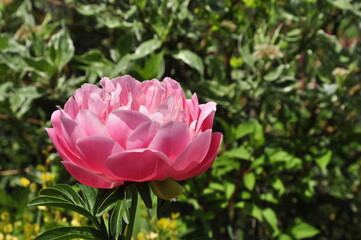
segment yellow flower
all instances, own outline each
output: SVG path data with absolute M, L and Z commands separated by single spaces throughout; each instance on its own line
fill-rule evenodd
M 29 187 L 31 192 L 37 192 L 37 187 L 36 183 L 31 183 Z
M 5 220 L 9 218 L 10 214 L 9 212 L 5 211 L 6 212 L 2 212 L 1 215 L 1 220 Z
M 44 172 L 46 173 L 43 173 L 40 175 L 40 179 L 44 182 L 50 182 L 54 180 L 55 179 L 55 175 L 54 174 L 49 172 Z
M 175 229 L 177 226 L 177 222 L 173 220 L 171 221 L 170 221 L 169 225 L 169 229 Z
M 21 177 L 20 182 L 23 187 L 28 187 L 30 184 L 30 180 L 24 177 Z
M 23 228 L 24 230 L 25 235 L 29 236 L 30 235 L 33 233 L 34 227 L 32 224 L 28 223 L 26 223 Z
M 171 213 L 171 218 L 173 219 L 177 219 L 180 215 L 180 213 L 178 212 L 176 213 Z
M 152 240 L 158 239 L 157 238 L 159 235 L 157 233 L 151 232 L 147 235 L 147 239 Z
M 4 234 L 0 232 L 0 240 L 5 240 L 5 238 Z
M 44 211 L 47 211 L 48 210 L 47 207 L 43 206 L 37 206 L 37 209 Z
M 40 229 L 40 225 L 38 224 L 34 224 L 34 232 L 38 232 Z
M 140 232 L 137 234 L 137 240 L 145 240 L 145 238 L 144 233 Z
M 14 228 L 13 230 L 13 225 L 10 223 L 6 224 L 5 224 L 3 228 L 3 230 L 5 233 L 9 233 L 13 232 Z
M 170 221 L 170 219 L 168 218 L 163 218 L 159 219 L 157 223 L 157 227 L 161 230 L 166 230 L 168 228 Z

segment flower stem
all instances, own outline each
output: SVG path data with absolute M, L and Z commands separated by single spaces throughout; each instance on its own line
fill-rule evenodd
M 130 215 L 129 223 L 127 227 L 125 240 L 131 240 L 133 230 L 135 219 L 137 207 L 138 197 L 138 193 L 137 189 L 134 185 L 132 186 L 131 187 L 131 198 Z

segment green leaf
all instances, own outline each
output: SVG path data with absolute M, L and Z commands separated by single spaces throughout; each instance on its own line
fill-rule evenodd
M 97 195 L 98 189 L 86 185 L 80 184 L 78 184 L 82 192 L 87 205 L 89 211 L 95 211 L 95 206 L 97 198 Z
M 113 239 L 118 239 L 122 232 L 123 223 L 122 220 L 124 212 L 124 206 L 122 205 L 126 205 L 126 199 L 125 199 L 118 201 L 110 216 L 109 225 L 111 236 L 115 238 Z
M 278 238 L 278 240 L 292 240 L 292 236 L 291 238 L 290 236 L 285 234 L 281 234 Z
M 39 196 L 31 201 L 28 205 L 29 206 L 41 206 L 58 207 L 66 209 L 72 211 L 76 212 L 84 216 L 93 221 L 94 221 L 94 218 L 92 214 L 86 209 L 80 206 L 75 205 L 66 201 L 66 200 L 59 198 L 53 197 Z
M 269 224 L 273 231 L 273 232 L 272 236 L 274 237 L 278 235 L 279 233 L 278 222 L 276 214 L 271 208 L 267 208 L 262 211 L 262 213 L 263 217 L 268 224 Z
M 158 39 L 152 39 L 142 43 L 135 51 L 134 53 L 130 55 L 130 59 L 132 59 L 133 60 L 142 58 L 152 53 L 156 50 L 161 47 L 162 43 L 162 41 Z
M 96 216 L 98 217 L 112 209 L 115 205 L 117 201 L 123 199 L 124 197 L 124 187 L 122 186 L 109 190 L 105 195 L 100 201 L 96 212 Z
M 202 77 L 204 73 L 204 68 L 202 60 L 197 54 L 191 51 L 187 50 L 181 50 L 171 56 L 175 57 L 174 58 L 182 61 L 186 64 L 195 69 L 199 72 Z
M 254 121 L 249 121 L 239 124 L 235 132 L 235 136 L 237 140 L 253 132 L 254 131 L 256 122 Z
M 292 227 L 291 232 L 292 236 L 297 239 L 303 239 L 312 237 L 320 233 L 320 231 L 316 228 L 309 224 L 304 222 L 302 222 Z
M 141 197 L 147 208 L 150 209 L 152 208 L 152 200 L 150 190 L 148 183 L 137 183 L 136 186 Z
M 263 221 L 263 216 L 262 211 L 257 205 L 247 202 L 240 201 L 242 202 L 238 202 L 235 206 L 242 209 L 249 215 L 255 218 L 260 221 Z
M 48 55 L 50 60 L 53 64 L 58 70 L 59 71 L 71 60 L 74 54 L 75 49 L 74 48 L 73 42 L 68 32 L 64 28 L 57 33 L 52 36 L 50 40 L 48 45 L 49 47 L 49 51 Z
M 280 178 L 276 178 L 274 182 L 273 181 L 272 186 L 277 192 L 278 190 L 278 195 L 283 195 L 283 194 L 285 191 L 285 187 L 283 183 Z
M 64 184 L 58 184 L 54 186 L 49 188 L 43 189 L 40 191 L 40 195 L 43 195 L 52 197 L 63 198 L 67 201 L 78 206 L 82 207 L 86 207 L 84 200 L 80 197 L 80 196 L 73 188 L 68 185 Z
M 144 10 L 145 7 L 147 3 L 147 0 L 133 0 L 133 1 L 137 6 L 139 8 L 142 10 Z
M 248 160 L 250 160 L 251 156 L 251 154 L 244 146 L 240 146 L 240 147 L 229 150 L 224 153 L 224 156 L 234 158 Z
M 262 125 L 257 122 L 256 122 L 253 134 L 250 137 L 250 141 L 251 145 L 255 147 L 259 147 L 263 145 L 265 142 L 264 132 L 263 129 Z
M 132 35 L 128 34 L 126 34 L 121 37 L 120 38 L 118 42 L 118 53 L 120 57 L 122 57 L 126 55 L 129 51 L 131 48 L 133 40 Z
M 36 58 L 24 57 L 24 59 L 28 66 L 33 69 L 48 74 L 48 76 L 52 76 L 54 69 L 53 67 L 46 59 L 42 58 Z
M 330 150 L 328 150 L 325 154 L 315 160 L 318 166 L 322 169 L 326 169 L 326 168 L 330 162 L 332 158 L 332 151 Z
M 80 238 L 88 240 L 103 240 L 107 238 L 101 233 L 101 232 L 94 228 L 90 227 L 59 227 L 61 228 L 57 228 L 51 229 L 43 233 L 34 239 L 35 240 L 62 240 L 75 239 Z
M 0 34 L 0 50 L 2 50 L 6 49 L 9 45 L 9 35 L 5 34 Z
M 254 173 L 253 172 L 249 172 L 243 176 L 243 181 L 246 188 L 251 191 L 254 187 L 256 182 L 256 177 Z
M 36 87 L 32 86 L 25 86 L 15 90 L 10 96 L 10 108 L 15 115 L 20 118 L 21 117 L 31 108 L 31 105 L 34 99 L 39 98 L 41 95 L 38 91 Z

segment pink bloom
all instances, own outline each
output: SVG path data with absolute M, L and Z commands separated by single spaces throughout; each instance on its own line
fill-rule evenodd
M 51 120 L 53 127 L 46 129 L 50 137 L 62 159 L 63 164 L 69 173 L 81 183 L 98 188 L 112 188 L 122 184 L 126 181 L 143 182 L 172 178 L 176 180 L 181 180 L 197 176 L 209 168 L 215 159 L 222 137 L 222 133 L 212 133 L 212 127 L 216 106 L 214 102 L 199 104 L 195 93 L 191 99 L 186 99 L 179 83 L 169 78 L 165 78 L 162 82 L 155 80 L 140 82 L 128 75 L 110 80 L 104 77 L 101 81 L 101 88 L 91 84 L 85 84 L 74 92 L 73 96 L 68 100 L 63 109 L 60 108 L 52 114 Z

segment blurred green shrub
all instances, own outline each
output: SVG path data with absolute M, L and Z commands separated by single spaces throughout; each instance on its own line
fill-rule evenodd
M 128 1 L 102 0 L 47 0 L 1 0 L 0 5 L 0 210 L 2 216 L 0 226 L 0 237 L 11 234 L 24 239 L 55 224 L 72 224 L 73 217 L 64 212 L 51 212 L 26 208 L 26 202 L 37 193 L 33 189 L 48 186 L 56 182 L 75 183 L 60 165 L 44 130 L 56 105 L 63 105 L 74 89 L 86 82 L 95 83 L 103 76 L 112 77 L 129 74 L 140 80 L 169 76 L 181 82 L 184 88 L 196 93 L 204 101 L 214 100 L 218 103 L 216 129 L 224 133 L 223 147 L 212 169 L 201 176 L 185 182 L 186 192 L 179 201 L 171 204 L 170 209 L 180 212 L 183 223 L 178 232 L 182 239 L 204 236 L 220 239 L 358 239 L 361 234 L 361 190 L 360 185 L 361 129 L 360 32 L 361 4 L 350 0 L 294 0 L 290 1 L 228 0 L 221 1 L 139 0 Z M 28 224 L 30 234 L 16 227 L 19 221 Z

